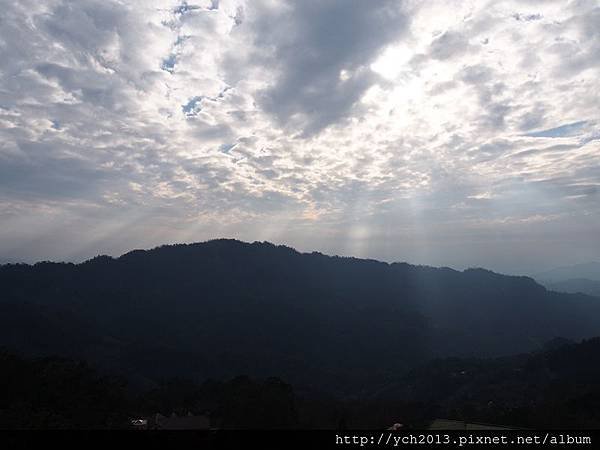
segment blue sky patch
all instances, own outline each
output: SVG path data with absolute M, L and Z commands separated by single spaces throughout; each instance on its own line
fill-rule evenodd
M 580 130 L 588 121 L 579 121 L 573 123 L 567 124 L 557 127 L 539 131 L 525 134 L 530 137 L 543 137 L 556 138 L 573 136 L 577 134 Z
M 203 98 L 202 96 L 195 96 L 189 100 L 187 104 L 182 105 L 182 110 L 187 117 L 196 116 L 201 110 L 201 102 Z
M 238 144 L 234 143 L 232 144 L 223 144 L 219 147 L 219 151 L 220 151 L 223 153 L 228 154 L 230 151 L 232 149 Z
M 175 64 L 176 64 L 176 56 L 175 54 L 171 54 L 167 58 L 163 60 L 161 67 L 162 70 L 165 70 L 171 73 L 173 73 Z

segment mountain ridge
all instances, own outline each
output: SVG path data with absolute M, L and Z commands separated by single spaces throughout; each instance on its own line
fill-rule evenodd
M 64 261 L 42 260 L 34 263 L 18 262 L 12 262 L 0 263 L 0 267 L 5 266 L 34 266 L 40 264 L 62 264 L 79 266 L 80 265 L 101 261 L 120 260 L 138 255 L 142 255 L 167 249 L 188 248 L 197 248 L 208 244 L 219 243 L 225 243 L 246 246 L 260 246 L 262 245 L 284 250 L 288 250 L 299 255 L 314 255 L 345 260 L 373 262 L 384 265 L 391 266 L 408 266 L 420 268 L 427 268 L 439 270 L 448 270 L 454 272 L 462 273 L 472 271 L 483 271 L 506 277 L 521 278 L 527 278 L 535 281 L 539 284 L 533 275 L 524 275 L 506 274 L 482 267 L 476 266 L 466 268 L 462 270 L 453 268 L 448 266 L 438 266 L 427 264 L 421 264 L 411 263 L 407 261 L 395 261 L 391 262 L 383 261 L 373 258 L 367 258 L 324 253 L 320 251 L 304 252 L 298 250 L 288 245 L 282 244 L 276 244 L 269 241 L 255 241 L 249 242 L 233 238 L 216 238 L 205 241 L 186 243 L 180 243 L 164 244 L 149 248 L 140 248 L 130 250 L 118 256 L 114 256 L 106 254 L 99 254 L 95 256 L 79 262 Z
M 1 305 L 7 313 L 0 317 L 0 344 L 11 341 L 15 349 L 33 353 L 72 350 L 70 356 L 91 355 L 92 362 L 148 381 L 184 374 L 196 379 L 243 374 L 254 376 L 281 376 L 300 386 L 322 385 L 335 392 L 349 392 L 379 383 L 432 357 L 455 356 L 497 356 L 530 350 L 557 336 L 580 340 L 600 333 L 600 304 L 587 295 L 551 293 L 527 276 L 505 276 L 485 269 L 457 270 L 301 252 L 289 247 L 267 243 L 219 239 L 201 243 L 164 245 L 150 250 L 134 250 L 115 258 L 102 255 L 79 264 L 43 262 L 32 265 L 5 265 L 0 267 Z M 80 342 L 81 349 L 69 349 L 68 341 Z M 47 323 L 47 329 L 37 332 L 40 323 Z M 86 330 L 86 339 L 80 339 L 82 329 Z

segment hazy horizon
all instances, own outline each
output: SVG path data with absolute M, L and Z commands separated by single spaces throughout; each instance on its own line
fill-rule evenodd
M 600 260 L 600 7 L 597 1 L 378 1 L 247 1 L 239 0 L 67 1 L 57 0 L 1 2 L 2 8 L 0 85 L 0 262 L 81 261 L 99 254 L 117 256 L 132 249 L 224 237 L 289 245 L 301 251 L 458 268 L 481 267 L 508 274 L 531 274 L 558 267 Z

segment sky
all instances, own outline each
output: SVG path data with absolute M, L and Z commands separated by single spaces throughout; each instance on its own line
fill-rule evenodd
M 132 249 L 224 237 L 291 245 L 299 250 L 460 268 L 485 267 L 507 273 L 525 273 L 600 259 L 600 1 L 464 1 L 252 0 L 142 0 L 0 0 L 0 262 L 81 261 L 101 253 L 117 256 Z

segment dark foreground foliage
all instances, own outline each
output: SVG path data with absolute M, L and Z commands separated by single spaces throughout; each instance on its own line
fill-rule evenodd
M 528 428 L 600 428 L 600 337 L 576 343 L 557 339 L 534 353 L 491 359 L 455 358 L 434 360 L 398 377 L 394 383 L 379 387 L 369 394 L 352 398 L 339 398 L 318 391 L 293 390 L 291 386 L 277 378 L 259 380 L 241 376 L 225 381 L 210 380 L 200 383 L 182 379 L 165 380 L 141 392 L 118 378 L 100 375 L 84 363 L 59 358 L 25 359 L 4 352 L 0 354 L 0 423 L 2 428 L 127 428 L 131 417 L 148 417 L 159 413 L 163 415 L 209 415 L 211 427 L 225 429 L 316 429 L 383 429 L 398 421 L 409 428 L 420 428 L 436 417 L 440 417 Z

